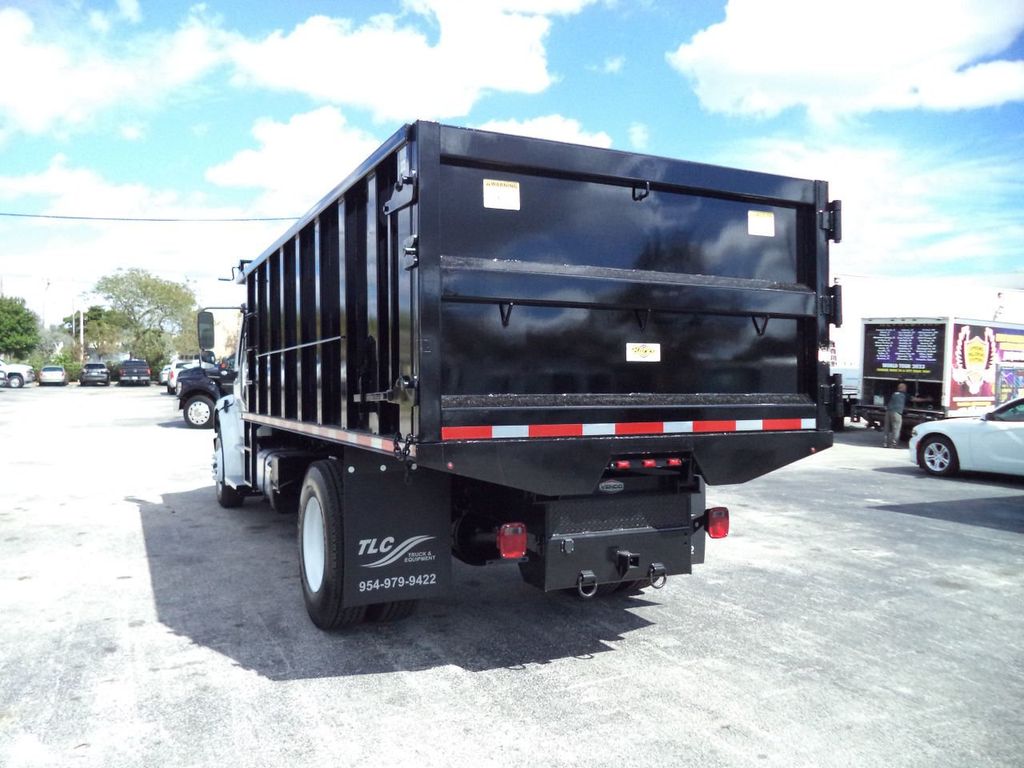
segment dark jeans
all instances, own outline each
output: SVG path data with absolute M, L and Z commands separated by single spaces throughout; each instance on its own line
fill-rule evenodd
M 895 447 L 899 444 L 902 421 L 902 414 L 897 412 L 887 410 L 885 413 L 884 428 L 884 447 Z

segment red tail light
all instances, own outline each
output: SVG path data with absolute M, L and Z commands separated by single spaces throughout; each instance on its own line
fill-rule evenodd
M 527 541 L 527 529 L 525 524 L 516 522 L 503 524 L 500 528 L 497 535 L 497 545 L 502 559 L 521 559 L 526 555 Z
M 728 537 L 729 532 L 729 510 L 725 507 L 714 507 L 706 510 L 706 529 L 710 538 L 716 539 Z
M 643 459 L 642 462 L 642 466 L 646 468 L 652 468 L 657 467 L 657 460 L 653 459 Z

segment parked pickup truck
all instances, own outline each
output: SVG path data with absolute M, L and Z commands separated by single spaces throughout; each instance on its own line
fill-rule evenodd
M 151 378 L 151 370 L 147 362 L 143 360 L 128 359 L 120 363 L 119 370 L 119 386 L 125 386 L 130 384 L 134 384 L 149 386 Z
M 6 379 L 6 386 L 13 388 L 20 388 L 34 381 L 36 377 L 34 369 L 28 365 L 13 363 L 8 363 L 0 358 L 0 373 L 3 373 Z
M 216 367 L 200 367 L 196 366 L 182 369 L 176 375 L 175 392 L 185 423 L 191 428 L 212 428 L 214 424 L 213 418 L 215 402 L 221 397 L 231 393 L 235 375 L 234 371 L 221 369 Z

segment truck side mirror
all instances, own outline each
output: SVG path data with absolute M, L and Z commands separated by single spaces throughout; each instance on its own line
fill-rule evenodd
M 197 325 L 199 345 L 201 349 L 211 350 L 215 345 L 214 318 L 211 312 L 205 310 L 199 312 L 197 318 Z

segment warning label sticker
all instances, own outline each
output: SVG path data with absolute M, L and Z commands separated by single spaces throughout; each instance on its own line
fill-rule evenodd
M 658 343 L 644 343 L 628 342 L 626 345 L 626 358 L 627 362 L 661 362 L 661 345 Z
M 516 181 L 483 179 L 483 203 L 485 208 L 520 211 L 520 183 Z
M 762 211 L 748 210 L 748 234 L 753 236 L 774 237 L 775 233 L 774 213 L 770 211 Z

